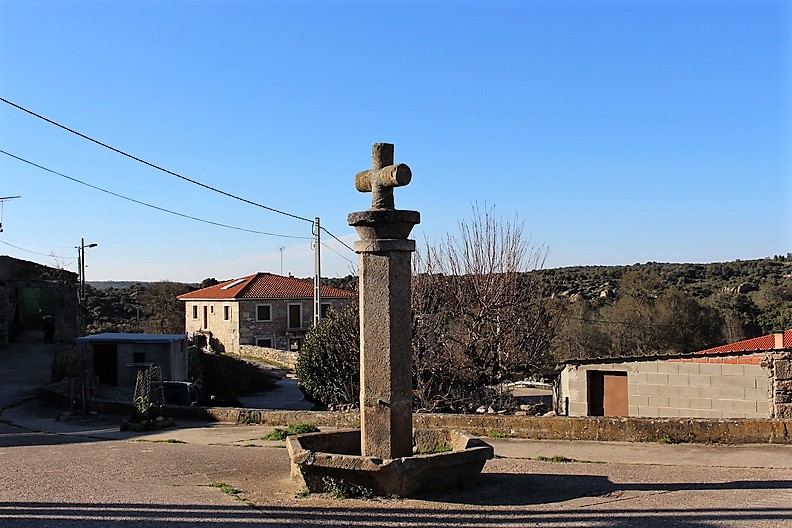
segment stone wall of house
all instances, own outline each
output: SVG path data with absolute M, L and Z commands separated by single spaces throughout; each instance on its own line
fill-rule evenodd
M 37 314 L 32 320 L 23 322 L 41 328 L 51 325 L 53 342 L 69 342 L 79 336 L 79 309 L 77 291 L 77 275 L 68 271 L 6 256 L 0 256 L 0 347 L 12 341 L 16 334 L 20 333 L 25 329 L 18 326 L 19 321 L 27 295 L 38 296 L 46 289 L 54 300 L 54 310 L 51 322 L 45 323 Z
M 299 354 L 294 352 L 252 345 L 240 345 L 240 354 L 243 356 L 250 356 L 272 361 L 276 362 L 285 366 L 292 370 L 296 369 L 296 365 Z
M 185 323 L 186 334 L 211 332 L 211 337 L 215 345 L 221 345 L 221 352 L 240 355 L 240 345 L 255 345 L 262 340 L 270 340 L 271 348 L 282 350 L 290 350 L 290 339 L 297 338 L 301 339 L 313 321 L 313 299 L 279 299 L 266 301 L 248 300 L 237 301 L 221 300 L 216 301 L 206 300 L 193 300 L 185 301 L 186 318 Z M 288 328 L 288 313 L 290 305 L 299 305 L 301 311 L 300 326 L 296 328 Z M 322 304 L 330 305 L 331 309 L 342 309 L 349 304 L 350 299 L 322 299 Z M 257 321 L 257 305 L 269 305 L 271 317 L 269 321 Z M 206 321 L 204 321 L 204 309 L 206 309 Z
M 312 322 L 313 316 L 313 301 L 304 299 L 286 299 L 274 301 L 240 301 L 239 343 L 255 345 L 259 339 L 270 339 L 272 348 L 283 350 L 287 350 L 289 346 L 289 337 L 301 337 Z M 301 306 L 301 323 L 299 327 L 288 329 L 288 314 L 289 306 L 294 304 Z M 271 321 L 257 321 L 256 316 L 257 306 L 262 304 L 270 306 Z
M 640 417 L 743 418 L 769 418 L 771 414 L 771 386 L 768 370 L 760 365 L 757 358 L 717 358 L 728 361 L 711 362 L 701 357 L 702 362 L 658 360 L 575 365 L 567 365 L 561 375 L 559 408 L 563 413 L 567 397 L 569 416 L 588 416 L 588 373 L 592 371 L 615 371 L 627 373 L 629 416 Z
M 786 351 L 771 354 L 768 358 L 767 363 L 773 374 L 773 385 L 772 404 L 773 418 L 784 419 L 792 419 L 792 352 Z
M 208 301 L 198 300 L 185 302 L 185 330 L 187 334 L 204 333 L 211 333 L 213 347 L 224 353 L 238 354 L 239 341 L 237 328 L 238 314 L 238 306 L 236 302 L 224 301 Z M 204 310 L 206 310 L 206 320 L 204 320 Z

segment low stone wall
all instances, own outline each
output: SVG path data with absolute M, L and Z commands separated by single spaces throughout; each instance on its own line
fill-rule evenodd
M 413 423 L 415 428 L 437 428 L 460 429 L 479 436 L 493 435 L 546 440 L 579 440 L 645 442 L 673 442 L 739 444 L 756 443 L 792 444 L 792 419 L 779 420 L 761 419 L 675 419 L 584 417 L 545 417 L 427 414 L 413 414 Z M 294 423 L 309 423 L 318 427 L 353 428 L 359 427 L 359 414 L 315 411 L 289 411 L 219 408 L 197 408 L 184 407 L 172 409 L 169 416 L 237 423 L 251 423 L 274 426 L 282 426 Z
M 292 370 L 296 369 L 298 354 L 294 352 L 250 345 L 239 345 L 240 355 L 245 356 L 250 356 L 272 361 L 282 364 Z

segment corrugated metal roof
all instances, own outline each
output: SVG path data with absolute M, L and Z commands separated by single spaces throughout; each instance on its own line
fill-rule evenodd
M 181 300 L 195 300 L 202 299 L 206 300 L 229 299 L 280 299 L 313 298 L 313 281 L 269 273 L 260 272 L 255 274 L 221 283 L 217 285 L 187 293 L 177 297 Z M 323 285 L 320 290 L 322 298 L 351 298 L 357 296 L 356 292 Z
M 187 339 L 185 334 L 143 334 L 121 333 L 104 333 L 76 338 L 78 342 L 123 342 L 146 343 L 162 343 L 173 342 Z

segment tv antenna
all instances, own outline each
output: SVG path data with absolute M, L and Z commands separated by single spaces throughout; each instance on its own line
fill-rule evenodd
M 21 196 L 10 196 L 6 197 L 0 197 L 0 233 L 3 232 L 3 225 L 2 221 L 3 219 L 4 205 L 5 201 L 13 199 L 21 198 Z

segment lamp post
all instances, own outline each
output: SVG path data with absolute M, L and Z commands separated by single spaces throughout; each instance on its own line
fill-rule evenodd
M 79 285 L 79 300 L 81 305 L 85 295 L 85 270 L 86 266 L 85 261 L 85 248 L 93 248 L 99 245 L 95 243 L 93 243 L 86 245 L 82 237 L 80 246 L 75 248 L 78 250 L 78 263 Z

